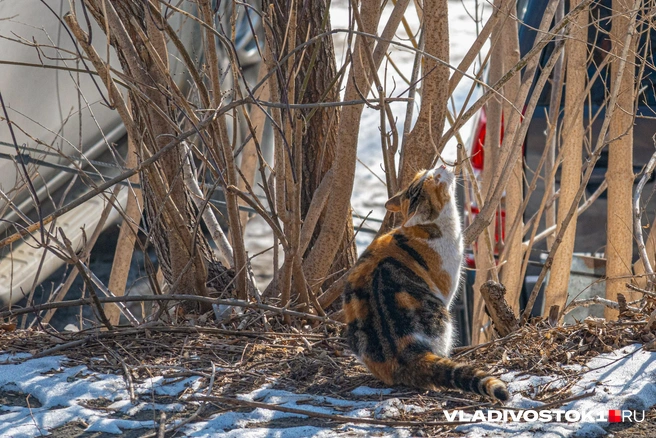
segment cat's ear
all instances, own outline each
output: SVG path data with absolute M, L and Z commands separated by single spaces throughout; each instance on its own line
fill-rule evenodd
M 398 193 L 392 197 L 386 202 L 385 207 L 388 211 L 393 212 L 397 212 L 401 211 L 402 202 L 402 198 L 404 193 L 403 191 Z

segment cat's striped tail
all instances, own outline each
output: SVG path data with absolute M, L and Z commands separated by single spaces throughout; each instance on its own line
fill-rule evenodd
M 430 352 L 423 351 L 408 355 L 407 349 L 403 362 L 396 371 L 394 377 L 395 383 L 422 389 L 436 390 L 440 387 L 453 388 L 486 396 L 506 402 L 509 398 L 509 393 L 504 382 L 471 365 L 455 362 L 447 358 L 440 357 Z

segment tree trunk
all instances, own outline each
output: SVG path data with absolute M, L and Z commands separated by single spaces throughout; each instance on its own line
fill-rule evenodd
M 182 148 L 180 144 L 163 156 L 160 162 L 161 172 L 150 169 L 143 173 L 144 197 L 148 220 L 155 238 L 155 247 L 167 283 L 173 287 L 172 292 L 207 295 L 205 284 L 207 275 L 206 266 L 199 256 L 200 252 L 194 249 L 194 237 L 191 232 L 195 224 L 190 195 L 183 183 L 182 170 Z M 142 159 L 155 153 L 170 141 L 168 137 L 173 132 L 170 121 L 175 119 L 167 97 L 156 84 L 166 84 L 171 80 L 165 77 L 168 73 L 168 54 L 163 33 L 159 30 L 160 24 L 154 22 L 153 16 L 144 11 L 145 32 L 157 51 L 156 55 L 163 62 L 164 72 L 154 60 L 142 54 L 142 62 L 146 69 L 143 76 L 144 84 L 143 90 L 152 105 L 144 104 L 137 96 L 132 96 L 134 109 L 145 131 L 150 132 L 151 140 L 143 143 L 145 148 L 142 152 Z M 126 9 L 122 12 L 124 25 L 134 12 Z M 130 65 L 130 74 L 142 66 Z M 138 37 L 134 34 L 131 41 L 138 41 Z M 196 236 L 203 240 L 202 233 Z
M 443 134 L 447 111 L 447 104 L 449 96 L 449 82 L 450 70 L 448 66 L 428 58 L 424 58 L 421 109 L 414 127 L 405 140 L 401 154 L 399 181 L 399 188 L 406 188 L 418 170 L 430 167 L 436 154 L 443 152 L 436 149 L 438 143 Z M 449 56 L 448 0 L 425 0 L 424 9 L 432 13 L 423 15 L 424 22 L 422 28 L 424 35 L 425 52 L 447 62 L 449 62 Z
M 333 169 L 333 177 L 321 229 L 303 264 L 303 269 L 307 279 L 316 291 L 325 279 L 339 248 L 344 241 L 345 222 L 349 221 L 350 201 L 354 180 L 359 126 L 363 104 L 345 106 L 340 117 Z M 353 62 L 350 69 L 350 74 L 343 101 L 356 100 L 361 98 L 360 93 L 368 94 L 375 73 L 368 66 L 366 50 L 373 52 L 375 40 L 358 35 L 353 46 Z M 361 31 L 375 34 L 380 17 L 380 3 L 372 0 L 363 0 L 359 14 L 362 22 Z
M 299 289 L 294 292 L 307 296 L 306 280 L 315 292 L 324 280 L 313 277 L 306 277 L 299 262 L 311 253 L 314 243 L 321 232 L 323 220 L 328 216 L 322 207 L 313 209 L 314 220 L 308 220 L 308 214 L 316 192 L 323 180 L 325 186 L 332 181 L 323 179 L 334 164 L 340 113 L 340 107 L 324 108 L 311 107 L 295 110 L 274 110 L 274 118 L 279 118 L 278 123 L 283 129 L 276 138 L 276 161 L 275 166 L 277 211 L 285 226 L 285 232 L 290 243 L 285 249 L 285 260 L 277 277 L 282 279 L 279 284 L 272 283 L 271 287 L 280 293 L 282 306 L 292 297 L 290 288 Z M 339 96 L 335 57 L 332 40 L 329 36 L 292 55 L 289 62 L 278 63 L 280 70 L 271 80 L 275 80 L 273 97 L 283 99 L 292 104 L 309 104 L 339 101 Z M 270 3 L 269 8 L 273 29 L 267 37 L 273 57 L 279 59 L 312 38 L 330 29 L 330 18 L 327 4 L 323 0 L 314 2 L 301 2 L 290 0 L 277 0 Z M 352 222 L 349 215 L 341 225 L 339 237 L 339 253 L 327 275 L 327 286 L 340 275 L 334 275 L 350 268 L 357 258 Z M 292 186 L 297 187 L 293 192 L 294 204 L 299 203 L 295 213 L 288 209 Z M 350 198 L 345 206 L 350 213 Z M 291 159 L 295 163 L 293 169 L 289 164 Z M 311 292 L 308 299 L 315 298 Z
M 494 220 L 487 229 L 493 241 L 489 242 L 485 232 L 480 234 L 474 247 L 475 261 L 477 268 L 474 285 L 472 323 L 472 345 L 476 345 L 486 340 L 488 336 L 481 329 L 490 321 L 485 312 L 485 303 L 483 297 L 479 292 L 481 288 L 490 278 L 491 271 L 497 269 L 495 264 L 494 253 L 496 245 L 494 240 L 496 224 Z M 500 97 L 492 96 L 485 106 L 486 122 L 486 134 L 483 147 L 484 159 L 484 166 L 481 177 L 481 198 L 485 200 L 490 189 L 493 171 L 496 167 L 496 163 L 500 141 L 502 114 L 502 105 Z M 498 25 L 491 31 L 491 54 L 487 81 L 489 85 L 494 85 L 504 74 L 503 47 L 499 41 L 502 34 L 502 26 Z M 503 0 L 495 0 L 495 7 L 500 8 Z M 501 13 L 501 24 L 507 19 L 507 15 Z
M 608 137 L 610 141 L 609 148 L 607 177 L 608 185 L 607 240 L 606 249 L 607 262 L 606 271 L 607 278 L 606 287 L 606 298 L 616 302 L 618 293 L 627 293 L 624 284 L 631 275 L 633 241 L 632 226 L 632 191 L 634 178 L 633 169 L 633 125 L 634 103 L 634 65 L 635 51 L 630 47 L 627 57 L 627 65 L 621 78 L 617 78 L 618 62 L 613 62 L 611 66 L 611 90 L 618 89 L 618 96 L 614 113 L 610 124 Z M 623 46 L 630 24 L 629 12 L 633 6 L 630 0 L 613 0 L 613 17 L 611 33 L 612 55 L 619 58 L 622 54 Z M 606 308 L 606 318 L 614 318 L 617 314 L 616 310 Z
M 564 53 L 562 53 L 554 69 L 548 115 L 547 119 L 549 127 L 545 147 L 548 149 L 544 166 L 545 183 L 544 181 L 545 193 L 548 199 L 553 199 L 555 194 L 555 182 L 553 178 L 549 178 L 555 166 L 556 150 L 559 144 L 558 139 L 558 129 L 561 103 L 564 68 Z M 545 228 L 556 227 L 557 222 L 556 207 L 556 202 L 552 202 L 544 208 Z M 559 2 L 555 17 L 556 23 L 564 18 L 565 0 Z M 546 245 L 547 251 L 551 251 L 555 238 L 555 234 L 550 234 L 546 239 Z M 531 192 L 526 195 L 531 197 Z
M 557 223 L 562 224 L 575 198 L 581 181 L 582 153 L 584 135 L 583 112 L 580 107 L 583 102 L 581 98 L 586 88 L 587 29 L 588 19 L 588 10 L 580 11 L 575 21 L 565 47 L 566 55 L 566 80 L 564 120 L 561 131 L 563 153 L 560 190 L 560 196 L 558 202 Z M 567 300 L 572 257 L 574 248 L 577 219 L 576 213 L 572 218 L 566 230 L 559 248 L 555 255 L 550 278 L 545 294 L 545 309 L 550 309 L 554 304 L 564 308 Z M 576 7 L 581 0 L 571 0 L 571 8 Z
M 255 188 L 254 184 L 258 167 L 259 163 L 260 165 L 257 148 L 257 144 L 261 145 L 265 128 L 267 117 L 266 112 L 256 105 L 251 105 L 249 117 L 253 127 L 256 132 L 256 136 L 251 137 L 244 147 L 240 155 L 240 168 L 243 178 L 238 179 L 238 188 L 244 192 L 248 186 Z M 255 98 L 261 100 L 266 101 L 270 101 L 270 96 L 268 83 L 265 83 L 255 94 Z M 245 235 L 246 228 L 249 218 L 249 213 L 246 211 L 240 211 L 240 221 L 243 227 L 242 231 Z M 267 72 L 267 69 L 261 65 L 257 81 L 258 83 L 262 80 Z M 240 198 L 239 205 L 245 206 L 248 204 Z
M 161 158 L 159 172 L 153 168 L 146 170 L 142 176 L 147 215 L 153 231 L 156 249 L 166 281 L 175 288 L 175 292 L 206 295 L 205 283 L 207 275 L 205 263 L 200 256 L 201 251 L 194 250 L 194 238 L 198 239 L 202 243 L 198 247 L 208 247 L 201 233 L 194 237 L 192 231 L 196 223 L 190 196 L 183 183 L 182 172 L 182 148 L 179 144 Z M 134 18 L 135 13 L 143 14 L 140 18 L 144 26 L 143 30 L 152 43 L 156 53 L 140 53 L 138 60 L 127 56 L 123 66 L 130 76 L 142 83 L 145 96 L 150 100 L 150 104 L 131 94 L 134 110 L 137 115 L 136 119 L 150 138 L 143 142 L 142 159 L 155 153 L 170 141 L 168 137 L 173 131 L 170 121 L 175 119 L 167 97 L 160 88 L 171 83 L 168 70 L 168 54 L 163 32 L 159 30 L 161 25 L 154 22 L 154 16 L 143 10 L 139 11 L 134 5 L 116 2 L 117 12 L 133 43 L 137 45 L 140 39 Z M 118 50 L 126 50 L 124 43 Z
M 248 279 L 248 263 L 243 236 L 236 193 L 226 188 L 237 185 L 237 175 L 233 149 L 237 147 L 228 138 L 226 119 L 225 114 L 220 114 L 215 120 L 209 131 L 212 135 L 211 151 L 219 164 L 220 170 L 224 175 L 226 204 L 228 215 L 229 229 L 232 242 L 234 267 L 235 273 L 236 294 L 239 299 L 247 299 L 249 290 L 253 286 Z M 204 32 L 204 49 L 211 86 L 211 95 L 203 99 L 211 102 L 212 108 L 218 108 L 222 100 L 222 91 L 220 81 L 219 63 L 214 34 L 206 27 Z M 207 25 L 214 25 L 212 9 L 210 0 L 199 0 L 200 15 Z M 234 85 L 238 84 L 236 58 L 231 63 Z
M 129 192 L 125 215 L 120 230 L 110 275 L 108 287 L 116 296 L 123 296 L 128 278 L 134 248 L 138 232 L 139 223 L 141 219 L 143 206 L 143 197 L 140 188 L 128 187 Z M 106 315 L 112 325 L 118 325 L 120 320 L 120 311 L 118 306 L 114 304 L 108 304 L 104 306 Z M 137 159 L 134 139 L 128 138 L 128 149 L 126 163 L 128 168 L 134 168 L 137 164 Z M 131 184 L 139 184 L 139 177 L 137 173 L 129 180 Z
M 503 245 L 507 247 L 507 258 L 500 272 L 501 282 L 507 290 L 506 300 L 514 311 L 519 311 L 519 298 L 523 282 L 521 273 L 523 256 L 522 245 L 523 213 L 521 206 L 523 202 L 523 158 L 519 156 L 513 167 L 511 176 L 506 189 L 505 210 L 505 225 L 500 224 L 500 228 L 505 226 L 505 240 Z M 501 41 L 503 49 L 503 62 L 506 70 L 520 62 L 520 57 L 517 20 L 510 18 L 516 16 L 516 6 L 512 3 L 509 7 L 509 19 L 504 24 Z M 521 110 L 519 106 L 512 106 L 517 104 L 517 96 L 521 86 L 521 79 L 519 75 L 515 75 L 503 89 L 504 101 L 503 110 L 506 120 L 510 120 L 510 114 Z M 516 222 L 515 231 L 511 236 L 511 229 Z M 518 118 L 517 124 L 522 124 L 522 118 Z M 511 143 L 506 147 L 512 147 Z
M 323 179 L 334 163 L 338 129 L 340 118 L 340 107 L 310 108 L 302 111 L 306 129 L 302 141 L 303 156 L 302 169 L 301 213 L 304 222 L 315 193 Z M 332 38 L 328 37 L 308 50 L 302 60 L 296 80 L 297 103 L 335 102 L 339 100 L 336 63 Z M 330 29 L 329 5 L 323 0 L 309 2 L 293 1 L 297 14 L 296 44 L 299 45 L 311 38 Z M 330 286 L 339 276 L 353 265 L 357 257 L 355 245 L 353 223 L 350 217 L 345 221 L 343 236 L 334 261 L 323 284 L 324 289 Z M 304 256 L 308 254 L 322 229 L 322 222 L 326 215 L 324 210 L 315 228 Z M 288 17 L 278 15 L 277 23 L 279 35 L 284 35 Z M 287 7 L 293 2 L 289 1 Z

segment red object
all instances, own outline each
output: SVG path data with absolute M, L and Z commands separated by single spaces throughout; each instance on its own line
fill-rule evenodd
M 484 165 L 484 152 L 483 147 L 485 143 L 487 118 L 484 106 L 480 111 L 474 135 L 474 142 L 471 154 L 471 163 L 473 168 L 482 172 Z M 504 118 L 502 114 L 500 138 L 500 144 L 503 140 L 504 136 Z
M 484 162 L 483 149 L 486 133 L 486 114 L 484 108 L 481 109 L 474 134 L 474 142 L 471 154 L 471 163 L 473 168 L 482 172 Z
M 485 107 L 482 107 L 479 113 L 475 128 L 473 135 L 473 143 L 470 156 L 470 161 L 475 172 L 478 176 L 483 171 L 484 165 L 484 148 L 486 134 L 487 116 L 486 117 Z M 503 207 L 496 211 L 494 233 L 494 240 L 495 244 L 494 253 L 498 256 L 498 248 L 497 244 L 505 240 L 505 231 L 506 213 Z M 470 207 L 470 212 L 473 219 L 479 214 L 479 207 L 473 203 Z M 502 113 L 500 137 L 500 145 L 504 137 L 504 116 Z M 468 266 L 474 268 L 475 264 L 473 258 L 469 257 L 465 260 Z M 526 108 L 525 107 L 522 113 L 522 121 Z M 524 141 L 523 149 L 527 146 Z
M 608 416 L 608 420 L 611 424 L 612 423 L 622 422 L 621 414 L 621 410 L 609 410 Z

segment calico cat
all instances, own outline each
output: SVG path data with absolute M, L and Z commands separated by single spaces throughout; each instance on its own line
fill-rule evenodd
M 388 385 L 401 384 L 420 389 L 455 388 L 480 394 L 503 401 L 508 400 L 509 396 L 505 383 L 470 365 L 454 362 L 448 358 L 452 344 L 453 328 L 449 309 L 456 295 L 460 278 L 463 253 L 461 224 L 455 200 L 455 175 L 445 165 L 435 169 L 419 172 L 407 188 L 389 199 L 385 205 L 388 210 L 402 213 L 403 225 L 375 239 L 357 261 L 347 278 L 343 299 L 348 345 L 373 374 Z

